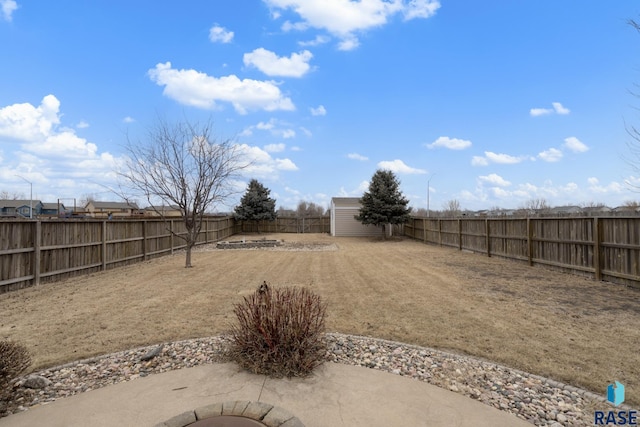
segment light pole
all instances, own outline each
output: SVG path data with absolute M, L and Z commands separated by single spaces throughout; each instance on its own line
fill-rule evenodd
M 428 181 L 427 192 L 427 217 L 430 217 L 430 181 L 435 175 L 435 173 L 434 173 L 429 177 Z
M 32 188 L 32 182 L 19 175 L 16 174 L 16 176 L 20 178 L 26 182 L 30 185 L 30 205 L 29 218 L 32 219 L 33 217 L 33 210 L 32 203 L 33 199 Z

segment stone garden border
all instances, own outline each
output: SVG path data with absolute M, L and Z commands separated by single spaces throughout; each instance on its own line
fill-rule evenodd
M 296 417 L 282 408 L 261 402 L 247 401 L 228 401 L 220 403 L 216 403 L 182 413 L 156 425 L 153 427 L 186 427 L 198 421 L 223 415 L 230 416 L 239 416 L 257 421 L 268 427 L 304 427 L 304 424 Z

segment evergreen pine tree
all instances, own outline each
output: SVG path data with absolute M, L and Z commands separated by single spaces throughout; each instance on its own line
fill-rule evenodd
M 252 179 L 249 183 L 246 192 L 241 199 L 240 204 L 235 207 L 235 219 L 243 221 L 254 221 L 257 227 L 259 221 L 266 220 L 271 221 L 276 219 L 276 214 L 275 207 L 276 201 L 269 197 L 271 191 L 255 179 Z
M 368 192 L 365 192 L 360 200 L 361 206 L 359 213 L 355 219 L 366 225 L 371 225 L 380 226 L 385 237 L 386 224 L 402 224 L 408 221 L 410 216 L 411 208 L 407 207 L 409 200 L 404 197 L 399 188 L 399 182 L 392 171 L 384 170 L 377 170 L 373 176 L 370 183 Z

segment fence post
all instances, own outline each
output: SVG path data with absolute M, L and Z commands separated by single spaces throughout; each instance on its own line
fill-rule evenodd
M 490 223 L 488 218 L 486 219 L 485 220 L 486 240 L 487 256 L 490 257 L 491 257 L 490 244 Z
M 423 238 L 425 244 L 427 241 L 427 222 L 426 218 L 423 218 Z
M 106 270 L 107 262 L 106 256 L 107 230 L 107 221 L 103 219 L 102 224 L 102 246 L 101 244 L 102 252 L 102 265 L 101 269 L 104 271 Z
M 34 247 L 34 285 L 37 286 L 40 284 L 40 270 L 41 248 L 41 237 L 42 231 L 41 224 L 41 220 L 37 220 L 35 224 Z
M 173 224 L 173 220 L 170 220 L 169 222 L 170 240 L 170 254 L 173 255 L 174 253 L 174 239 L 173 228 L 174 230 Z
M 533 256 L 532 252 L 533 246 L 532 238 L 533 234 L 532 226 L 530 217 L 527 217 L 527 250 L 528 262 L 529 266 L 533 266 Z
M 593 260 L 595 272 L 595 280 L 602 281 L 601 260 L 601 255 L 600 257 L 601 249 L 601 229 L 600 222 L 598 217 L 593 217 L 593 235 L 594 241 L 593 256 Z
M 146 261 L 147 259 L 147 251 L 148 253 L 147 246 L 147 226 L 146 228 L 147 220 L 143 218 L 142 223 L 142 238 L 143 236 L 142 242 L 143 260 Z
M 441 220 L 442 219 L 438 218 L 438 235 L 439 245 L 441 248 L 442 244 L 442 237 L 441 224 Z
M 458 232 L 459 246 L 459 250 L 462 251 L 462 223 L 460 219 L 458 219 Z

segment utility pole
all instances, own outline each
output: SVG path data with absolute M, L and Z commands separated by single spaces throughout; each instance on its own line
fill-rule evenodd
M 435 175 L 435 173 L 433 173 L 429 178 L 427 182 L 428 183 L 427 188 L 427 217 L 430 217 L 430 181 Z
M 26 182 L 30 185 L 30 205 L 29 218 L 32 219 L 33 217 L 33 208 L 32 204 L 33 200 L 32 187 L 32 182 L 19 175 L 16 174 L 16 176 L 20 178 Z

